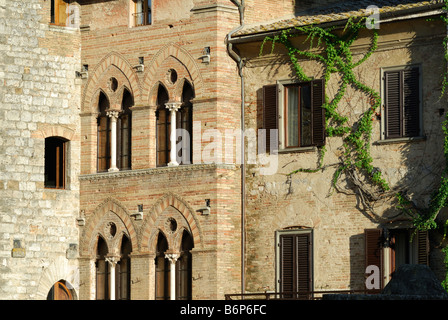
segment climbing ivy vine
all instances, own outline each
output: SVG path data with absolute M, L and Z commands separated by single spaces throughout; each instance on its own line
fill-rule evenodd
M 300 63 L 303 59 L 315 60 L 324 65 L 324 77 L 326 88 L 332 74 L 339 74 L 341 83 L 336 94 L 331 99 L 326 93 L 324 106 L 326 117 L 326 131 L 327 137 L 343 137 L 343 154 L 332 179 L 332 185 L 335 189 L 338 180 L 343 173 L 351 180 L 363 202 L 374 201 L 385 195 L 395 197 L 397 204 L 397 209 L 414 218 L 414 224 L 417 230 L 425 231 L 438 228 L 435 219 L 442 208 L 448 206 L 448 113 L 446 113 L 442 128 L 444 136 L 444 145 L 445 167 L 442 173 L 439 188 L 432 193 L 428 209 L 418 209 L 406 196 L 405 192 L 398 190 L 392 190 L 382 175 L 380 170 L 372 165 L 373 160 L 370 151 L 370 142 L 373 126 L 373 119 L 381 104 L 380 94 L 374 89 L 363 83 L 355 76 L 354 69 L 366 61 L 377 50 L 378 38 L 377 29 L 371 28 L 371 45 L 363 57 L 355 61 L 351 50 L 351 46 L 358 36 L 361 29 L 366 28 L 366 18 L 361 18 L 356 21 L 349 19 L 343 30 L 338 30 L 334 27 L 324 29 L 313 25 L 284 30 L 280 34 L 273 37 L 265 37 L 260 50 L 261 55 L 267 42 L 272 42 L 272 51 L 277 43 L 282 44 L 286 49 L 294 70 L 299 80 L 304 81 L 313 80 L 304 71 Z M 349 86 L 365 94 L 370 105 L 354 124 L 350 124 L 348 117 L 339 113 L 338 107 Z M 442 77 L 442 97 L 446 92 L 448 84 L 448 36 L 443 39 L 445 70 Z M 302 168 L 292 171 L 289 176 L 301 172 L 315 173 L 324 169 L 325 146 L 319 148 L 320 154 L 317 169 Z M 296 36 L 296 30 L 307 36 L 305 41 L 310 43 L 309 49 L 302 50 L 293 45 L 290 39 Z M 442 249 L 445 255 L 446 277 L 442 284 L 448 292 L 448 246 Z M 377 188 L 375 193 L 362 187 L 367 181 Z M 440 18 L 448 27 L 448 17 L 443 13 Z M 444 224 L 444 239 L 448 228 L 448 219 Z M 448 0 L 445 0 L 444 12 L 448 12 Z M 359 174 L 367 178 L 360 182 Z M 316 50 L 312 50 L 317 40 Z

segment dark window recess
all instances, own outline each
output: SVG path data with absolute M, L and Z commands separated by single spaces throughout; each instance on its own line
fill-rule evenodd
M 384 76 L 385 86 L 385 111 L 386 115 L 385 128 L 385 133 L 386 139 L 405 137 L 415 137 L 420 135 L 420 94 L 419 71 L 417 67 L 395 71 L 385 72 Z
M 97 250 L 97 257 L 95 265 L 96 269 L 96 300 L 109 300 L 110 298 L 109 294 L 110 290 L 110 275 L 109 264 L 106 260 L 106 256 L 108 252 L 107 244 L 102 237 L 98 237 Z
M 54 137 L 50 137 L 45 139 L 45 174 L 44 184 L 45 188 L 50 188 L 65 189 L 65 181 L 66 177 L 65 173 L 66 167 L 66 140 L 61 138 Z
M 130 92 L 126 90 L 124 90 L 122 102 L 122 111 L 119 116 L 117 123 L 117 165 L 120 170 L 126 170 L 131 169 L 131 161 L 132 139 L 132 112 L 130 108 L 134 105 L 133 98 Z
M 99 98 L 98 107 L 99 115 L 97 119 L 97 137 L 98 141 L 97 152 L 97 172 L 103 172 L 107 171 L 110 167 L 111 157 L 111 136 L 110 119 L 107 115 L 107 111 L 109 108 L 109 102 L 105 94 L 101 92 Z
M 284 86 L 284 96 L 280 97 L 284 102 L 283 119 L 284 135 L 283 148 L 291 148 L 311 146 L 321 146 L 325 144 L 325 109 L 322 107 L 325 100 L 324 95 L 325 93 L 323 80 L 312 80 L 314 81 L 288 85 Z M 279 112 L 278 105 L 278 87 L 274 85 L 263 86 L 263 128 L 267 130 L 266 135 L 266 150 L 270 150 L 271 140 L 270 129 L 278 129 L 278 116 Z
M 374 265 L 378 267 L 380 271 L 381 287 L 383 287 L 384 265 L 384 248 L 389 247 L 389 268 L 391 274 L 402 264 L 423 264 L 428 265 L 429 243 L 428 232 L 424 231 L 417 231 L 411 242 L 411 237 L 414 230 L 408 229 L 365 229 L 365 266 Z
M 309 298 L 309 293 L 312 289 L 312 250 L 311 233 L 298 233 L 300 234 L 281 235 L 279 244 L 280 248 L 280 291 L 283 298 Z

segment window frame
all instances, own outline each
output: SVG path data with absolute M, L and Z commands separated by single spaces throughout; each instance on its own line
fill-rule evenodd
M 70 4 L 70 0 L 64 1 L 66 0 L 51 0 L 50 3 L 50 23 L 51 25 L 60 26 L 64 27 L 67 26 L 67 21 L 70 15 L 69 10 L 68 12 L 68 7 Z M 64 15 L 66 20 L 62 22 L 60 21 L 62 16 L 60 12 L 61 3 L 64 3 L 65 10 Z
M 153 2 L 152 0 L 131 0 L 131 13 L 130 17 L 132 22 L 131 21 L 131 26 L 133 27 L 137 27 L 148 26 L 153 24 Z M 144 2 L 143 3 L 143 10 L 142 12 L 138 12 L 138 2 L 140 1 Z M 137 18 L 139 14 L 143 14 L 143 23 L 137 23 Z
M 297 86 L 299 87 L 308 84 L 311 86 L 322 80 L 322 88 L 323 92 L 322 101 L 322 106 L 325 102 L 324 93 L 325 95 L 325 85 L 322 79 L 314 79 L 310 81 L 302 81 L 287 79 L 289 80 L 279 80 L 276 82 L 277 90 L 277 118 L 278 136 L 279 142 L 278 151 L 296 151 L 312 149 L 318 146 L 322 146 L 326 144 L 325 129 L 325 111 L 323 111 L 323 120 L 322 124 L 323 136 L 323 143 L 317 143 L 314 139 L 315 130 L 313 117 L 315 112 L 313 104 L 314 95 L 313 94 L 313 89 L 311 89 L 310 99 L 311 109 L 311 145 L 301 145 L 300 138 L 301 124 L 299 123 L 298 133 L 299 145 L 297 146 L 287 146 L 287 115 L 286 110 L 288 106 L 287 103 L 287 88 Z M 299 107 L 298 113 L 300 118 L 301 109 Z
M 381 73 L 380 77 L 381 81 L 381 121 L 380 140 L 385 142 L 398 140 L 399 141 L 404 141 L 423 138 L 423 91 L 422 67 L 421 64 L 412 64 L 408 65 L 405 65 L 389 67 L 385 67 L 381 68 Z M 418 134 L 413 136 L 406 136 L 404 130 L 404 116 L 400 120 L 400 125 L 402 129 L 400 135 L 396 137 L 388 137 L 388 129 L 387 124 L 388 120 L 387 97 L 387 91 L 386 74 L 390 72 L 395 72 L 415 69 L 413 68 L 417 68 L 419 73 L 418 78 L 418 100 L 418 109 L 419 123 Z M 403 86 L 400 86 L 400 96 L 403 97 Z M 403 109 L 401 114 L 404 115 Z M 404 108 L 404 102 L 403 105 Z
M 314 233 L 312 228 L 294 228 L 290 229 L 277 230 L 275 233 L 275 251 L 276 255 L 275 262 L 275 280 L 276 292 L 280 292 L 283 285 L 281 282 L 282 277 L 281 270 L 282 257 L 281 254 L 281 238 L 285 236 L 295 236 L 304 235 L 308 236 L 309 242 L 308 246 L 309 252 L 308 260 L 309 266 L 309 290 L 311 293 L 314 289 Z M 282 299 L 282 296 L 278 297 Z M 296 291 L 299 292 L 299 290 Z
M 67 169 L 68 167 L 67 162 L 68 144 L 69 140 L 61 137 L 55 136 L 52 136 L 45 138 L 44 147 L 44 188 L 49 189 L 64 190 L 67 186 Z M 47 166 L 49 165 L 47 158 L 54 153 L 56 157 L 55 162 L 54 174 L 55 178 L 55 186 L 50 186 L 49 181 L 47 177 L 49 174 L 47 170 Z M 49 139 L 54 140 L 54 146 L 52 146 L 52 152 L 48 149 L 51 142 Z

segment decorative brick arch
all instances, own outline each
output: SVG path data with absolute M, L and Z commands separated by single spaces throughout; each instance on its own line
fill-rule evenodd
M 78 138 L 75 130 L 69 127 L 61 125 L 44 125 L 37 130 L 33 132 L 32 137 L 35 138 L 40 138 L 44 139 L 50 137 L 60 137 L 70 141 L 74 141 Z
M 156 236 L 159 231 L 154 225 L 158 217 L 163 213 L 165 209 L 171 206 L 178 210 L 181 213 L 188 223 L 191 231 L 195 248 L 203 248 L 202 233 L 196 218 L 193 213 L 193 209 L 182 199 L 178 196 L 172 193 L 168 193 L 158 200 L 144 220 L 142 228 L 140 244 L 141 246 L 141 251 L 152 251 L 151 249 L 155 247 L 155 241 L 158 241 Z
M 142 86 L 142 103 L 151 105 L 151 103 L 154 104 L 154 99 L 151 95 L 155 86 L 159 81 L 156 76 L 160 65 L 169 57 L 172 56 L 181 62 L 186 68 L 190 74 L 192 81 L 192 85 L 195 92 L 196 96 L 203 96 L 203 81 L 201 73 L 195 60 L 190 53 L 176 44 L 171 43 L 166 45 L 160 50 L 154 56 L 148 67 Z
M 138 242 L 136 230 L 128 213 L 124 206 L 114 199 L 109 198 L 100 205 L 97 208 L 93 214 L 87 220 L 80 238 L 80 247 L 79 251 L 81 256 L 95 256 L 95 246 L 97 233 L 95 233 L 95 229 L 107 213 L 112 212 L 119 217 L 127 229 L 132 246 L 132 251 L 135 252 L 138 250 Z
M 112 65 L 119 69 L 125 76 L 129 82 L 130 86 L 130 90 L 135 102 L 139 101 L 141 94 L 140 86 L 138 78 L 133 68 L 129 62 L 120 54 L 115 52 L 111 52 L 102 59 L 98 64 L 93 71 L 92 75 L 90 75 L 87 83 L 83 91 L 82 104 L 81 108 L 83 112 L 96 112 L 90 109 L 92 108 L 92 102 L 98 89 L 98 83 L 101 77 L 106 70 Z

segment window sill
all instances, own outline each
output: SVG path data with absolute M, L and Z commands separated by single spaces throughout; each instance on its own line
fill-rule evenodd
M 65 25 L 50 24 L 52 23 L 49 24 L 49 29 L 52 31 L 56 31 L 66 33 L 75 33 L 80 28 L 70 27 L 69 27 Z
M 279 155 L 281 153 L 300 153 L 309 152 L 313 152 L 317 151 L 317 147 L 315 146 L 310 146 L 308 147 L 301 147 L 295 148 L 279 149 L 278 151 Z
M 424 136 L 421 136 L 417 137 L 406 137 L 402 138 L 386 139 L 376 141 L 372 144 L 376 145 L 380 145 L 393 144 L 402 143 L 417 142 L 426 141 L 426 137 Z

